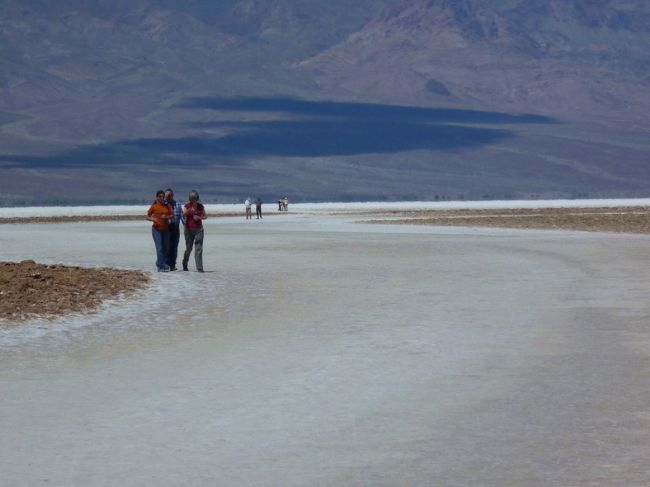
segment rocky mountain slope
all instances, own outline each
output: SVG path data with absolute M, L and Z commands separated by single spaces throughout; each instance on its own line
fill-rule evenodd
M 196 185 L 209 186 L 203 194 L 213 200 L 232 201 L 244 193 L 268 195 L 289 194 L 298 199 L 371 199 L 645 195 L 650 193 L 649 140 L 650 86 L 650 4 L 644 0 L 321 0 L 59 0 L 0 0 L 0 204 L 14 204 L 142 200 L 152 190 L 172 183 L 183 190 Z
M 176 132 L 178 127 L 169 127 L 175 116 L 158 116 L 184 97 L 200 94 L 234 95 L 288 93 L 301 94 L 314 84 L 291 69 L 290 64 L 330 47 L 364 25 L 386 1 L 362 0 L 351 5 L 340 0 L 331 2 L 276 0 L 222 0 L 217 2 L 165 0 L 137 0 L 126 2 L 63 0 L 55 2 L 0 0 L 0 123 L 14 122 L 2 131 L 29 138 L 33 142 L 64 142 L 93 141 Z M 5 146 L 20 147 L 7 140 Z
M 323 89 L 351 96 L 374 96 L 381 100 L 406 103 L 459 105 L 510 111 L 532 111 L 572 119 L 603 119 L 631 125 L 648 125 L 650 109 L 650 2 L 636 0 L 404 0 L 340 44 L 299 64 L 313 74 Z

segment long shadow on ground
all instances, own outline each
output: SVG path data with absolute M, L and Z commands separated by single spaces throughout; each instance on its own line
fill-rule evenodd
M 224 164 L 237 165 L 250 156 L 318 157 L 390 153 L 414 150 L 443 151 L 457 149 L 470 149 L 493 144 L 515 135 L 513 131 L 502 128 L 492 128 L 485 125 L 553 123 L 551 119 L 535 115 L 514 115 L 501 113 L 464 110 L 424 108 L 375 104 L 323 101 L 309 101 L 290 98 L 222 98 L 200 97 L 189 98 L 174 108 L 186 110 L 213 110 L 222 120 L 216 121 L 187 123 L 185 127 L 193 131 L 190 136 L 175 138 L 153 138 L 119 141 L 114 143 L 83 146 L 68 152 L 44 156 L 32 156 L 0 155 L 4 167 L 82 167 L 135 165 Z M 258 121 L 223 120 L 223 116 L 234 112 L 246 112 L 249 119 L 251 112 L 273 114 L 282 119 Z

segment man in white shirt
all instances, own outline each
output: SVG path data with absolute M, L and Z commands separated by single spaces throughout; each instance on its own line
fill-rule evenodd
M 252 220 L 252 216 L 251 203 L 250 197 L 248 197 L 245 201 L 246 218 L 247 220 L 250 219 Z

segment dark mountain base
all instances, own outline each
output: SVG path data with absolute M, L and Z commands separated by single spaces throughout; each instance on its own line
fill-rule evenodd
M 200 190 L 205 201 L 232 202 L 259 195 L 269 202 L 287 194 L 293 201 L 400 200 L 625 197 L 650 195 L 650 167 L 646 164 L 650 141 L 643 132 L 617 131 L 597 124 L 571 123 L 538 116 L 462 110 L 418 108 L 385 105 L 272 98 L 234 99 L 207 98 L 186 100 L 174 115 L 181 136 L 129 139 L 108 143 L 71 146 L 65 149 L 46 146 L 41 155 L 28 153 L 29 142 L 22 139 L 22 150 L 0 156 L 3 177 L 0 181 L 0 205 L 119 203 L 147 203 L 157 189 L 172 186 L 182 195 L 193 187 Z

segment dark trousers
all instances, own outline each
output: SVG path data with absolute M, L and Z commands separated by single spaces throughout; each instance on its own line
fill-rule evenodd
M 262 218 L 262 208 L 261 206 L 257 206 L 256 209 L 256 214 L 258 219 L 261 218 Z
M 186 248 L 183 259 L 183 269 L 186 270 L 192 250 L 195 249 L 195 261 L 197 270 L 203 273 L 203 267 L 202 252 L 203 248 L 204 232 L 203 228 L 188 229 L 186 226 L 184 232 Z
M 169 224 L 169 245 L 166 257 L 166 262 L 172 269 L 176 267 L 178 248 L 180 237 L 180 231 L 179 224 Z

